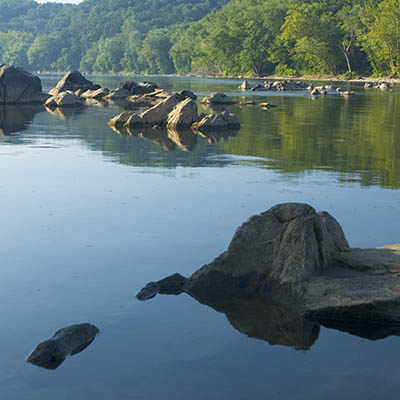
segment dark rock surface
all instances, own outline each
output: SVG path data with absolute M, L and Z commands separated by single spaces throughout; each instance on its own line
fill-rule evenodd
M 42 87 L 40 78 L 35 76 L 20 68 L 3 65 L 0 69 L 0 104 L 33 104 L 38 103 L 43 104 L 50 96 L 42 92 Z
M 201 100 L 201 103 L 208 104 L 222 104 L 226 105 L 238 103 L 234 100 L 223 93 L 217 92 L 213 92 L 215 93 L 211 93 L 205 97 Z
M 61 329 L 55 332 L 52 338 L 41 343 L 31 352 L 27 358 L 27 362 L 40 367 L 48 369 L 55 369 L 64 361 L 67 356 L 77 354 L 87 348 L 91 343 L 99 332 L 99 329 L 94 325 L 87 323 L 82 323 L 84 324 L 72 325 Z

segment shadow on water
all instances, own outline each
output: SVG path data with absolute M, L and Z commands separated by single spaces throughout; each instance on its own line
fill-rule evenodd
M 197 297 L 192 294 L 188 294 L 200 303 L 210 307 L 219 312 L 224 314 L 233 328 L 250 338 L 255 338 L 265 341 L 271 345 L 278 345 L 292 347 L 298 350 L 308 350 L 314 345 L 319 336 L 321 326 L 341 331 L 369 340 L 377 340 L 384 339 L 390 336 L 400 336 L 400 323 L 381 323 L 360 321 L 356 318 L 352 319 L 346 318 L 326 319 L 318 317 L 307 317 L 300 308 L 278 304 L 256 297 L 249 298 L 217 297 Z M 178 295 L 185 292 L 174 290 L 159 291 L 160 294 L 171 295 Z
M 8 136 L 13 134 L 18 133 L 26 129 L 33 120 L 36 114 L 40 112 L 44 111 L 44 107 L 39 105 L 0 105 L 0 136 Z

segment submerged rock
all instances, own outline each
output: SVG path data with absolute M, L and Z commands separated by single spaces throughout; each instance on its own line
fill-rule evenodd
M 31 352 L 27 358 L 27 362 L 40 367 L 48 369 L 56 369 L 65 359 L 69 355 L 74 355 L 82 351 L 89 346 L 99 332 L 99 329 L 94 325 L 87 323 L 82 323 L 84 324 L 72 325 L 61 329 L 55 332 L 52 338 L 41 343 Z
M 43 104 L 50 96 L 42 92 L 42 87 L 40 78 L 33 75 L 21 68 L 3 65 L 0 68 L 0 104 L 33 104 L 38 103 Z

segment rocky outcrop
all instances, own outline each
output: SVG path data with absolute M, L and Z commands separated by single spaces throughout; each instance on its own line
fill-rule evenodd
M 167 128 L 172 129 L 179 128 L 183 128 L 187 129 L 191 127 L 193 123 L 197 122 L 198 119 L 197 104 L 189 97 L 183 101 L 179 102 L 174 108 L 168 115 L 167 120 Z
M 217 92 L 215 92 L 210 94 L 201 100 L 201 103 L 215 105 L 226 105 L 238 103 L 237 102 L 223 93 Z
M 70 91 L 74 92 L 81 88 L 83 91 L 92 90 L 96 90 L 100 88 L 98 85 L 94 85 L 91 81 L 87 79 L 78 71 L 68 71 L 58 83 L 57 86 L 49 91 L 49 95 L 56 95 L 59 93 L 66 91 Z
M 400 244 L 388 245 L 374 249 L 350 249 L 339 223 L 327 212 L 316 212 L 310 205 L 295 203 L 279 204 L 264 213 L 252 217 L 237 230 L 227 250 L 211 263 L 200 268 L 181 285 L 181 290 L 203 303 L 228 313 L 225 305 L 234 302 L 262 301 L 267 308 L 272 305 L 290 310 L 300 315 L 303 319 L 372 339 L 377 339 L 393 334 L 400 335 Z
M 252 217 L 237 230 L 226 252 L 222 254 L 212 263 L 201 268 L 188 279 L 184 290 L 197 296 L 219 293 L 224 289 L 226 295 L 245 296 L 252 296 L 258 293 L 268 297 L 272 293 L 281 291 L 291 298 L 303 296 L 308 281 L 312 275 L 328 271 L 337 252 L 348 250 L 348 244 L 340 226 L 334 218 L 327 213 L 318 213 L 310 206 L 304 204 L 290 203 L 276 206 L 257 216 Z
M 209 114 L 204 116 L 197 122 L 192 125 L 192 129 L 196 131 L 205 131 L 203 132 L 211 131 L 232 130 L 236 130 L 240 128 L 240 123 L 235 115 L 226 111 L 224 111 L 219 114 Z
M 35 76 L 20 68 L 3 65 L 0 69 L 0 104 L 33 104 L 38 103 L 43 104 L 50 96 L 42 92 L 42 87 L 40 78 Z
M 85 105 L 85 99 L 77 96 L 72 92 L 70 91 L 63 91 L 51 97 L 46 101 L 45 106 L 48 107 L 52 109 L 60 107 L 81 107 Z
M 69 355 L 74 355 L 82 351 L 89 346 L 99 332 L 99 329 L 94 325 L 87 323 L 82 323 L 84 324 L 72 325 L 56 331 L 52 338 L 41 343 L 31 352 L 27 358 L 27 362 L 40 367 L 48 369 L 56 369 L 65 359 Z
M 238 90 L 247 91 L 245 90 L 249 90 L 251 89 L 251 85 L 250 84 L 246 79 L 242 84 L 238 86 Z

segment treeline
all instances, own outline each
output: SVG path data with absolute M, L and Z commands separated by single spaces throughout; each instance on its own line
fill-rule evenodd
M 78 5 L 65 5 L 50 3 L 40 5 L 32 0 L 0 0 L 0 62 L 22 66 L 32 70 L 58 70 L 79 69 L 90 72 L 179 73 L 200 73 L 230 75 L 265 75 L 272 74 L 292 76 L 299 74 L 355 74 L 389 76 L 400 76 L 400 0 L 230 0 L 150 0 L 86 0 Z

